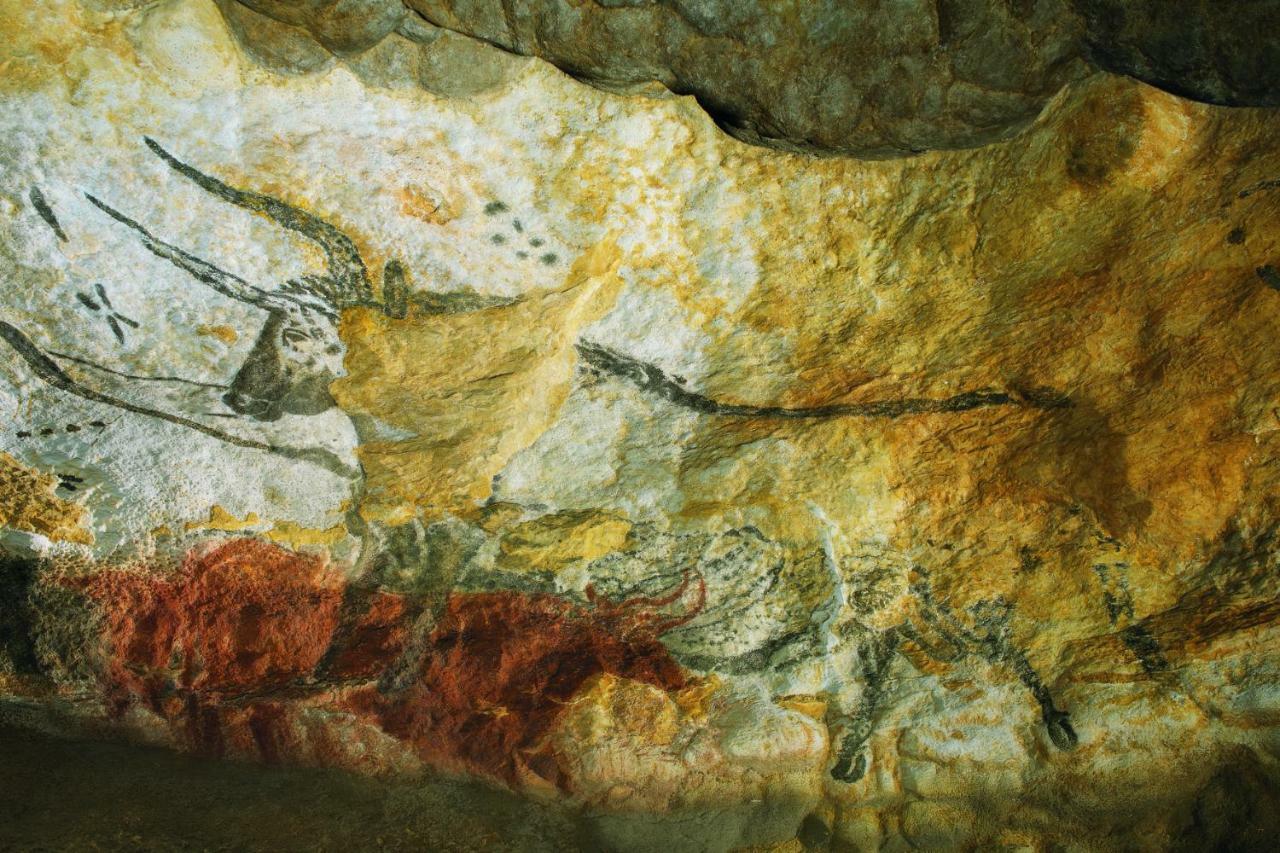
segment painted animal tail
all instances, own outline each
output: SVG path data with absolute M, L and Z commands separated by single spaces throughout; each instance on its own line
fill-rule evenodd
M 623 600 L 615 603 L 602 596 L 589 584 L 585 590 L 587 598 L 601 618 L 615 622 L 621 632 L 640 631 L 656 637 L 687 623 L 701 613 L 706 604 L 706 589 L 705 578 L 685 569 L 680 583 L 659 596 L 639 596 Z M 681 611 L 672 614 L 664 609 L 677 602 L 683 602 L 689 592 L 691 580 L 696 577 L 696 591 L 693 602 L 686 603 Z

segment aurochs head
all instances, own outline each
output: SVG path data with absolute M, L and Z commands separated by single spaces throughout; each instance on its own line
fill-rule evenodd
M 343 348 L 337 336 L 334 322 L 325 312 L 294 303 L 269 310 L 267 319 L 247 357 L 236 373 L 227 392 L 221 398 L 235 413 L 263 421 L 273 421 L 285 414 L 302 415 L 318 415 L 335 405 L 328 387 L 342 372 Z
M 190 274 L 197 281 L 223 295 L 265 311 L 268 316 L 250 352 L 221 400 L 235 413 L 263 421 L 276 420 L 285 414 L 318 415 L 335 405 L 328 387 L 342 372 L 343 348 L 337 336 L 338 316 L 343 309 L 355 306 L 376 306 L 392 317 L 405 317 L 406 293 L 404 270 L 397 260 L 387 261 L 383 273 L 383 301 L 374 300 L 366 267 L 352 239 L 334 226 L 316 216 L 276 198 L 250 190 L 235 188 L 177 159 L 149 137 L 144 143 L 173 170 L 220 200 L 265 216 L 279 225 L 317 243 L 324 252 L 326 271 L 319 275 L 305 275 L 289 280 L 276 290 L 262 290 L 234 274 L 156 237 L 149 229 L 87 192 L 88 200 L 118 222 L 135 231 L 145 248 Z

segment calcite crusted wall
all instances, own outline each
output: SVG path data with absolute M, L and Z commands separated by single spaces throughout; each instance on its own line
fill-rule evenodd
M 792 63 L 765 11 L 736 22 L 715 4 L 565 4 L 600 41 L 583 57 L 538 3 L 497 18 L 484 3 L 61 2 L 1 5 L 0 240 L 6 284 L 0 326 L 1 716 L 48 729 L 134 739 L 229 759 L 342 768 L 397 778 L 459 773 L 572 809 L 596 849 L 1263 849 L 1279 828 L 1276 605 L 1280 392 L 1280 122 L 1264 44 L 1243 40 L 1230 60 L 1211 5 L 1187 16 L 1196 46 L 1177 64 L 1152 4 L 938 4 L 919 13 L 864 10 L 825 30 L 809 5 L 771 7 L 787 24 L 839 35 Z M 717 45 L 789 69 L 884 55 L 848 79 L 864 108 L 823 113 L 809 73 L 718 83 Z M 916 50 L 951 94 L 932 109 L 930 75 L 909 73 Z M 727 136 L 717 94 L 748 99 Z M 1013 74 L 1005 88 L 987 81 L 952 115 L 966 81 Z M 635 31 L 634 58 L 608 46 Z

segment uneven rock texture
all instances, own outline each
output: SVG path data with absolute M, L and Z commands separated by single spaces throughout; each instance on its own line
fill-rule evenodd
M 435 25 L 482 39 L 518 53 L 544 57 L 576 76 L 610 85 L 656 81 L 676 93 L 692 94 L 719 123 L 744 139 L 820 150 L 884 154 L 973 145 L 997 139 L 1026 124 L 1060 86 L 1084 72 L 1075 52 L 1079 22 L 1062 2 L 1034 2 L 1015 7 L 994 3 L 857 4 L 830 0 L 819 2 L 741 3 L 730 0 L 580 4 L 561 0 L 515 5 L 492 2 L 414 0 L 413 9 Z
M 389 851 L 525 850 L 570 853 L 599 849 L 566 811 L 479 784 L 440 779 L 404 781 L 374 779 L 330 771 L 203 760 L 165 750 L 89 740 L 60 740 L 0 727 L 0 789 L 23 792 L 21 797 L 8 797 L 0 805 L 7 847 L 18 850 L 85 850 L 87 839 L 100 850 L 136 853 L 172 853 L 176 850 L 361 850 L 371 848 Z M 78 813 L 69 804 L 87 802 L 99 807 Z
M 892 85 L 862 111 L 834 107 L 818 148 L 880 152 L 981 145 L 893 159 L 819 158 L 728 137 L 695 99 L 657 89 L 609 91 L 428 24 L 396 3 L 58 2 L 40 8 L 0 1 L 0 255 L 6 278 L 0 335 L 0 519 L 0 718 L 51 733 L 133 740 L 222 760 L 346 770 L 407 786 L 445 777 L 478 781 L 553 810 L 567 849 L 656 850 L 811 849 L 1264 850 L 1280 828 L 1280 549 L 1280 113 L 1266 107 L 1275 93 L 1210 6 L 1197 7 L 1204 37 L 1183 53 L 1138 20 L 1158 7 L 1030 4 L 1043 29 L 1001 4 L 957 14 L 955 50 L 892 78 L 906 96 L 922 98 L 967 55 L 1019 95 L 982 121 L 890 112 Z M 693 4 L 565 5 L 580 31 L 529 4 L 507 19 L 478 3 L 416 10 L 553 61 L 588 44 L 573 73 L 694 89 L 630 63 L 676 58 L 733 75 L 721 53 L 771 33 L 755 16 L 685 49 L 666 27 L 707 33 L 730 22 Z M 862 7 L 868 30 L 805 52 L 805 63 L 872 54 L 910 65 L 903 22 L 935 27 L 937 8 Z M 789 141 L 819 139 L 758 116 L 814 117 L 744 83 L 740 131 Z M 769 6 L 824 34 L 819 5 Z M 802 66 L 768 81 L 835 79 Z M 1046 32 L 1063 39 L 1045 65 Z
M 1280 106 L 1280 42 L 1273 35 L 1280 26 L 1280 4 L 1272 2 L 1217 3 L 1206 0 L 1182 4 L 1163 3 L 1158 0 L 1077 0 L 1076 6 L 1086 21 L 1091 58 L 1106 69 L 1131 75 L 1175 93 L 1211 103 L 1234 105 Z
M 1182 95 L 1218 104 L 1273 106 L 1280 102 L 1280 49 L 1274 34 L 1280 27 L 1280 2 L 1242 3 L 1105 0 L 946 0 L 878 4 L 831 0 L 762 3 L 737 0 L 538 0 L 521 3 L 493 0 L 348 0 L 299 4 L 265 0 L 224 0 L 221 7 L 246 48 L 272 67 L 296 73 L 324 67 L 331 54 L 351 58 L 388 39 L 371 57 L 354 66 L 382 78 L 389 63 L 430 90 L 469 85 L 478 67 L 502 64 L 490 51 L 458 43 L 455 33 L 522 55 L 540 57 L 586 82 L 609 89 L 654 82 L 677 94 L 692 94 L 721 127 L 748 142 L 809 151 L 891 156 L 985 144 L 1021 131 L 1065 84 L 1087 74 L 1090 62 Z M 437 69 L 463 50 L 473 60 L 441 77 Z

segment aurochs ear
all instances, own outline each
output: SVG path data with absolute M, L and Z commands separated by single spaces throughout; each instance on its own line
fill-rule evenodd
M 384 267 L 382 281 L 382 301 L 384 313 L 389 317 L 395 319 L 403 319 L 407 316 L 408 298 L 408 292 L 404 268 L 398 260 L 392 259 L 387 262 Z

